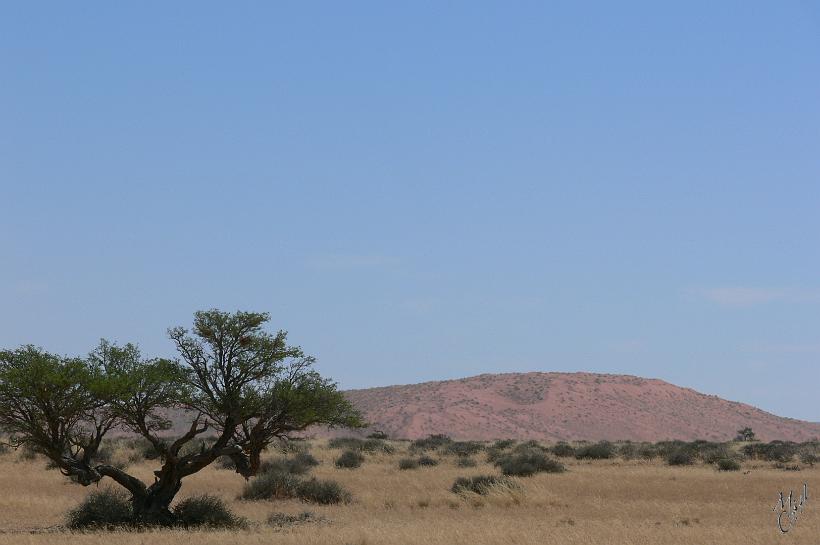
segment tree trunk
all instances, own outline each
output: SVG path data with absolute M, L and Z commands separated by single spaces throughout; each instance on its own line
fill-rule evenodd
M 146 490 L 145 494 L 134 495 L 132 501 L 135 518 L 137 522 L 149 525 L 169 525 L 173 524 L 175 518 L 169 507 L 181 486 L 181 480 L 176 479 L 172 480 L 160 480 Z

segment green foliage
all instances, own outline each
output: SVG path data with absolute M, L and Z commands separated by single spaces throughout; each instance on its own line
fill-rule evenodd
M 496 440 L 492 445 L 492 448 L 503 450 L 507 449 L 515 445 L 515 440 L 509 439 Z
M 736 440 L 741 441 L 755 441 L 755 434 L 750 427 L 746 427 L 737 431 Z
M 489 494 L 491 491 L 500 489 L 507 490 L 517 490 L 521 488 L 519 484 L 507 477 L 491 475 L 484 475 L 482 476 L 476 476 L 468 478 L 464 477 L 457 478 L 451 488 L 451 492 L 458 494 L 468 493 L 471 492 L 476 494 L 485 495 Z
M 666 457 L 667 464 L 671 466 L 677 466 L 690 465 L 694 463 L 694 455 L 691 449 L 690 449 L 684 447 L 670 452 Z
M 572 446 L 565 442 L 559 442 L 550 449 L 552 453 L 556 456 L 561 457 L 574 457 L 576 452 Z
M 240 496 L 241 499 L 250 500 L 285 499 L 295 497 L 298 485 L 300 481 L 298 477 L 290 473 L 279 471 L 270 471 L 261 474 L 251 479 L 246 483 Z
M 132 525 L 134 520 L 131 502 L 125 493 L 105 488 L 90 493 L 79 506 L 69 512 L 66 517 L 66 526 L 71 529 L 104 529 L 111 530 Z
M 221 498 L 206 494 L 188 498 L 178 503 L 174 508 L 175 523 L 187 528 L 233 529 L 247 527 L 248 521 L 232 512 Z
M 296 492 L 297 497 L 304 502 L 321 504 L 325 505 L 330 504 L 349 503 L 352 499 L 352 495 L 343 487 L 338 482 L 331 480 L 320 480 L 312 477 L 310 480 L 300 482 L 297 487 Z
M 743 446 L 742 452 L 749 458 L 784 463 L 790 462 L 798 452 L 798 447 L 794 442 L 775 441 L 768 443 L 754 443 Z
M 578 447 L 575 451 L 575 459 L 591 459 L 595 460 L 604 459 L 610 459 L 615 457 L 615 448 L 613 444 L 607 441 L 602 441 L 595 443 Z
M 733 459 L 725 458 L 726 459 L 721 459 L 716 462 L 717 469 L 720 471 L 736 471 L 741 469 L 741 466 L 739 462 Z
M 536 473 L 542 472 L 553 473 L 560 473 L 565 471 L 565 467 L 557 461 L 551 459 L 538 449 L 530 449 L 528 450 L 519 450 L 502 457 L 495 463 L 501 470 L 504 475 L 513 476 L 530 476 Z
M 320 463 L 315 457 L 308 453 L 301 453 L 289 458 L 279 458 L 272 460 L 265 461 L 260 465 L 259 472 L 264 473 L 275 471 L 289 473 L 297 475 L 301 475 L 306 473 L 313 467 Z
M 398 466 L 400 470 L 406 470 L 417 469 L 419 466 L 418 460 L 415 458 L 403 458 L 398 461 Z
M 360 467 L 365 457 L 359 452 L 352 450 L 346 450 L 334 461 L 337 468 L 354 469 Z
M 443 449 L 444 454 L 460 456 L 472 456 L 484 450 L 484 445 L 476 441 L 454 441 L 445 445 Z

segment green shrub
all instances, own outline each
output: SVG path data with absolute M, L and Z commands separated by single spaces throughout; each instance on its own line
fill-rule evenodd
M 375 438 L 362 439 L 349 437 L 331 439 L 328 443 L 328 447 L 334 449 L 343 449 L 371 453 L 382 452 L 388 454 L 392 454 L 395 450 L 393 446 L 381 439 Z
M 659 457 L 661 454 L 659 449 L 654 445 L 650 443 L 643 443 L 638 449 L 637 453 L 641 458 L 649 460 Z
M 561 457 L 575 457 L 575 450 L 572 446 L 565 442 L 559 442 L 550 449 L 552 453 L 556 456 Z
M 743 446 L 742 452 L 749 458 L 784 463 L 790 462 L 798 451 L 798 447 L 794 442 L 773 441 L 769 443 L 754 443 Z
M 419 467 L 418 460 L 414 458 L 403 458 L 398 461 L 398 466 L 400 470 L 405 470 L 416 469 Z
M 478 466 L 476 460 L 470 457 L 459 457 L 456 462 L 457 467 L 464 468 L 469 468 Z
M 492 475 L 485 475 L 483 476 L 476 476 L 471 478 L 461 477 L 457 478 L 451 488 L 451 492 L 458 494 L 469 492 L 485 495 L 495 489 L 517 490 L 521 487 L 514 481 L 507 477 L 503 477 Z
M 346 450 L 336 459 L 335 464 L 337 468 L 354 469 L 360 467 L 365 457 L 359 452 L 352 450 Z
M 809 452 L 801 453 L 800 458 L 801 463 L 812 466 L 820 461 L 820 457 L 813 453 Z
M 736 471 L 741 469 L 741 466 L 739 462 L 735 460 L 730 458 L 721 459 L 716 462 L 717 469 L 720 471 Z
M 690 465 L 694 463 L 694 455 L 689 449 L 681 448 L 666 455 L 666 461 L 669 466 L 677 466 Z
M 367 436 L 367 438 L 372 439 L 385 440 L 389 439 L 388 435 L 385 432 L 377 430 Z
M 609 459 L 615 457 L 615 449 L 611 442 L 605 441 L 600 441 L 600 442 L 588 445 L 581 446 L 575 450 L 575 459 Z
M 443 450 L 445 454 L 460 456 L 471 456 L 485 449 L 481 443 L 474 441 L 455 441 L 446 445 Z
M 69 512 L 66 517 L 66 526 L 71 529 L 115 529 L 133 524 L 133 514 L 131 502 L 126 494 L 106 488 L 89 493 L 79 506 Z
M 352 499 L 351 493 L 334 480 L 320 480 L 314 478 L 299 483 L 296 490 L 296 494 L 298 498 L 305 502 L 321 504 L 328 504 L 349 503 Z
M 204 527 L 209 528 L 242 528 L 247 526 L 247 520 L 232 513 L 223 500 L 207 494 L 188 498 L 178 503 L 173 510 L 176 519 L 176 523 L 186 528 Z
M 560 473 L 565 471 L 565 467 L 558 462 L 549 458 L 542 452 L 538 450 L 531 450 L 522 452 L 514 452 L 507 456 L 500 458 L 496 463 L 500 468 L 504 475 L 521 476 L 529 476 L 539 472 Z
M 227 470 L 236 470 L 236 466 L 233 460 L 228 456 L 220 456 L 215 460 L 213 464 L 216 469 Z
M 435 434 L 427 437 L 427 438 L 415 440 L 411 442 L 410 447 L 411 450 L 418 450 L 422 451 L 429 450 L 435 450 L 452 442 L 451 438 L 442 434 Z
M 313 455 L 303 452 L 289 458 L 280 458 L 271 460 L 267 460 L 260 465 L 259 473 L 263 473 L 273 471 L 277 471 L 290 473 L 300 475 L 307 473 L 311 468 L 319 464 L 318 460 Z
M 515 445 L 515 440 L 509 439 L 504 439 L 502 440 L 498 440 L 493 443 L 492 448 L 501 450 L 505 450 Z
M 246 483 L 240 496 L 241 499 L 250 500 L 283 499 L 295 497 L 297 488 L 300 482 L 297 476 L 290 473 L 281 471 L 271 471 L 257 475 Z

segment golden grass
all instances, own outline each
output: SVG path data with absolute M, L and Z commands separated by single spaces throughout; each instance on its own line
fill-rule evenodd
M 783 543 L 798 545 L 820 545 L 820 507 L 811 494 L 820 483 L 820 468 L 807 468 L 800 472 L 777 471 L 766 464 L 745 465 L 742 472 L 719 473 L 710 466 L 668 467 L 659 462 L 627 461 L 566 462 L 569 472 L 521 478 L 522 492 L 499 492 L 486 497 L 460 497 L 448 491 L 456 477 L 498 472 L 494 467 L 480 462 L 477 468 L 456 468 L 454 459 L 445 457 L 439 466 L 405 471 L 397 470 L 397 462 L 405 453 L 369 455 L 362 468 L 351 470 L 336 469 L 331 462 L 338 453 L 317 442 L 312 451 L 323 463 L 311 472 L 318 477 L 336 479 L 352 492 L 356 501 L 349 505 L 327 506 L 306 505 L 298 501 L 248 502 L 236 500 L 244 481 L 233 472 L 209 468 L 185 481 L 179 498 L 208 492 L 225 498 L 235 512 L 255 522 L 251 529 L 237 532 L 179 531 L 73 533 L 57 528 L 65 512 L 77 504 L 91 490 L 69 482 L 55 471 L 45 471 L 43 462 L 16 461 L 15 455 L 0 456 L 0 545 L 49 544 L 185 544 L 208 545 L 224 544 L 345 545 L 388 544 L 429 545 L 486 544 L 549 545 L 553 544 L 744 545 Z M 779 491 L 793 489 L 798 494 L 803 482 L 809 485 L 810 500 L 796 527 L 786 536 L 779 535 L 772 510 Z M 309 510 L 328 520 L 278 530 L 264 524 L 272 512 L 298 513 Z M 147 480 L 155 466 L 147 461 L 131 469 Z

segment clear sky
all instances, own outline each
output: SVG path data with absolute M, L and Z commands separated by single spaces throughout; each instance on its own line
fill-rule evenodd
M 4 2 L 0 16 L 0 347 L 33 343 L 59 353 L 84 354 L 101 338 L 138 343 L 147 355 L 173 355 L 166 327 L 190 324 L 193 311 L 212 307 L 270 311 L 274 325 L 319 359 L 319 369 L 349 388 L 455 378 L 489 372 L 579 370 L 655 377 L 794 417 L 820 422 L 820 8 L 813 2 L 492 2 L 255 2 L 162 2 Z

